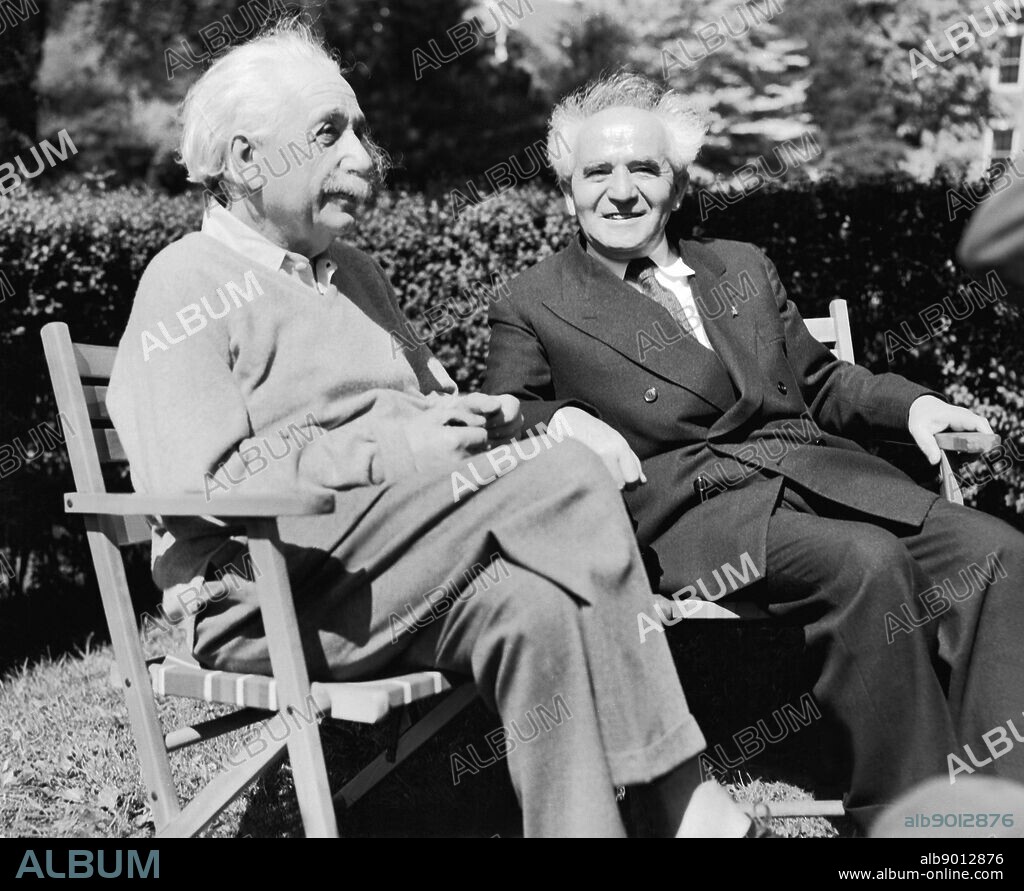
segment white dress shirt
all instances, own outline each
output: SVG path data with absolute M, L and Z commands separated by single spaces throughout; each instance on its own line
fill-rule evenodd
M 689 282 L 689 277 L 696 273 L 678 256 L 670 249 L 667 238 L 663 237 L 660 243 L 649 255 L 656 267 L 655 274 L 656 280 L 672 293 L 679 302 L 683 318 L 689 321 L 695 338 L 706 348 L 713 350 L 704 328 Z M 624 281 L 628 262 L 614 260 L 603 256 L 594 250 L 587 244 L 587 252 Z M 630 282 L 636 289 L 643 292 L 639 284 Z M 679 325 L 684 325 L 685 321 L 680 321 Z
M 314 264 L 310 259 L 298 253 L 285 250 L 233 215 L 221 205 L 211 202 L 205 212 L 201 231 L 229 247 L 263 265 L 297 279 L 322 294 L 332 296 L 338 293 L 337 289 L 331 282 L 337 267 L 333 260 L 323 256 L 316 260 L 314 273 Z

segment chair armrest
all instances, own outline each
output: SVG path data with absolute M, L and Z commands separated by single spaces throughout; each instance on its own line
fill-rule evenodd
M 975 432 L 946 432 L 935 434 L 935 438 L 940 449 L 947 451 L 976 454 L 986 452 L 1000 445 L 1001 439 L 1000 435 Z
M 988 434 L 977 432 L 956 432 L 950 431 L 935 434 L 936 443 L 942 451 L 979 454 L 994 448 L 1001 444 L 1001 436 L 994 434 Z M 916 444 L 912 439 L 898 440 L 880 438 L 875 441 L 891 445 L 903 446 L 916 448 Z
M 227 496 L 210 501 L 200 494 L 170 495 L 165 496 L 142 493 L 112 494 L 108 493 L 75 493 L 64 495 L 66 513 L 123 516 L 204 516 L 246 518 L 271 518 L 279 516 L 300 516 L 331 513 L 334 509 L 334 497 L 330 495 L 304 495 L 282 494 Z

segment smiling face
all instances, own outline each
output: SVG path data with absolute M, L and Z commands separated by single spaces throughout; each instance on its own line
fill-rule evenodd
M 603 110 L 584 121 L 577 134 L 573 170 L 565 195 L 568 211 L 576 216 L 590 246 L 599 253 L 611 259 L 623 261 L 647 255 L 661 242 L 670 214 L 679 207 L 683 190 L 668 161 L 669 151 L 668 136 L 662 123 L 654 113 L 636 108 L 618 107 Z
M 276 130 L 266 138 L 255 141 L 237 135 L 231 148 L 250 186 L 261 186 L 248 197 L 247 208 L 252 223 L 275 243 L 309 257 L 317 255 L 354 222 L 360 206 L 371 195 L 372 160 L 363 139 L 365 120 L 354 93 L 341 74 L 310 64 L 303 70 L 295 71 L 278 99 Z

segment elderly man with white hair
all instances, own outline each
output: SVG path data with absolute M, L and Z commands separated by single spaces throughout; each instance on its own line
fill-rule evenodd
M 336 495 L 334 514 L 279 521 L 310 675 L 319 680 L 360 680 L 386 671 L 434 668 L 470 677 L 506 727 L 522 728 L 522 743 L 508 747 L 507 762 L 523 811 L 526 836 L 625 834 L 614 787 L 633 784 L 651 799 L 660 834 L 740 836 L 757 828 L 721 788 L 701 783 L 696 757 L 704 747 L 664 641 L 637 641 L 634 616 L 651 602 L 644 572 L 620 496 L 592 451 L 572 441 L 550 442 L 484 486 L 453 498 L 453 473 L 479 479 L 494 457 L 486 450 L 520 432 L 519 401 L 509 396 L 462 395 L 426 347 L 394 353 L 390 333 L 405 323 L 388 281 L 376 261 L 342 241 L 370 193 L 380 155 L 366 137 L 363 111 L 335 61 L 308 29 L 292 22 L 225 54 L 193 85 L 183 106 L 182 158 L 191 178 L 211 194 L 202 227 L 159 252 L 143 274 L 111 379 L 108 403 L 138 490 L 164 493 L 205 492 L 212 505 L 227 492 L 301 491 Z M 195 657 L 208 667 L 261 674 L 271 667 L 252 582 L 228 567 L 244 566 L 245 539 L 214 520 L 154 519 L 153 574 L 171 614 L 187 602 Z M 560 716 L 557 725 L 532 733 L 532 716 L 543 708 Z
M 567 247 L 512 280 L 510 297 L 490 307 L 492 332 L 485 391 L 519 396 L 526 427 L 564 419 L 577 440 L 593 448 L 626 495 L 640 542 L 657 556 L 661 593 L 713 599 L 736 596 L 757 601 L 772 615 L 800 623 L 822 670 L 813 692 L 824 712 L 842 726 L 851 774 L 848 809 L 865 826 L 882 803 L 929 775 L 986 770 L 1024 780 L 1024 746 L 1013 746 L 1001 725 L 1019 710 L 1024 681 L 1024 600 L 1024 536 L 992 516 L 944 501 L 848 438 L 866 434 L 914 440 L 933 465 L 940 460 L 934 434 L 947 429 L 992 432 L 986 420 L 895 374 L 877 374 L 837 359 L 810 334 L 769 259 L 755 245 L 727 240 L 677 237 L 668 221 L 683 200 L 688 172 L 708 125 L 682 96 L 640 75 L 621 72 L 594 82 L 563 100 L 550 116 L 549 158 L 580 231 Z M 763 719 L 735 756 L 741 761 L 788 732 Z M 640 624 L 646 640 L 664 633 L 660 623 Z

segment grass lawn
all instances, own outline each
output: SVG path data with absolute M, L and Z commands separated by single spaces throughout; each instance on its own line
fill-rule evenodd
M 47 656 L 8 671 L 0 681 L 0 832 L 13 837 L 148 837 L 153 833 L 121 691 L 110 682 L 113 659 L 109 645 L 90 644 L 57 657 Z M 477 702 L 456 719 L 436 738 L 424 746 L 369 796 L 339 817 L 342 834 L 358 837 L 444 835 L 485 837 L 521 835 L 520 815 L 503 762 L 453 783 L 449 755 L 478 740 L 500 723 Z M 293 836 L 302 835 L 289 768 L 284 763 L 255 784 L 207 829 L 208 836 Z M 376 753 L 387 730 L 328 722 L 323 731 L 332 785 L 343 781 Z M 245 731 L 173 753 L 172 764 L 181 797 L 188 799 L 218 768 Z M 773 801 L 806 796 L 796 786 L 747 778 L 730 786 L 737 798 Z M 178 699 L 161 701 L 161 717 L 166 728 L 210 717 L 224 708 Z M 788 836 L 835 836 L 836 828 L 825 819 L 775 820 L 775 830 Z M 148 655 L 180 645 L 181 640 L 152 638 L 147 644 Z

